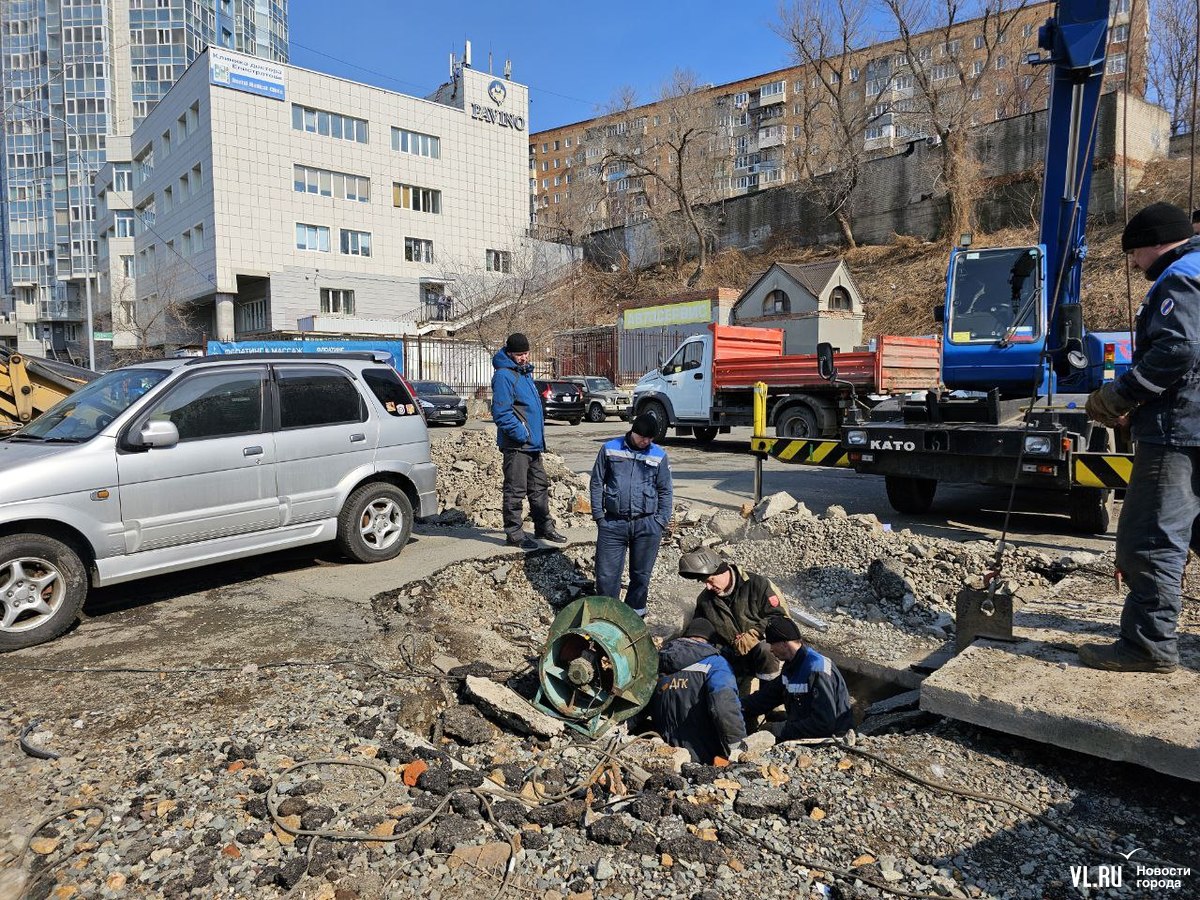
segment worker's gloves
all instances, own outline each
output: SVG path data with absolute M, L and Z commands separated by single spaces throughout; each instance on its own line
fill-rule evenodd
M 1117 390 L 1115 382 L 1108 382 L 1088 396 L 1086 404 L 1086 411 L 1089 418 L 1106 427 L 1113 427 L 1117 425 L 1119 420 L 1136 406 L 1135 402 L 1126 398 Z
M 761 635 L 756 629 L 750 629 L 736 636 L 733 646 L 738 655 L 745 655 L 752 651 L 758 644 L 761 640 Z

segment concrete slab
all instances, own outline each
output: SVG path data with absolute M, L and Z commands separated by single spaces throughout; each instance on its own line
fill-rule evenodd
M 1015 616 L 1015 643 L 978 641 L 923 681 L 920 709 L 1095 756 L 1134 763 L 1187 780 L 1200 781 L 1200 636 L 1194 604 L 1186 611 L 1180 632 L 1182 666 L 1170 675 L 1104 672 L 1085 668 L 1077 660 L 1076 649 L 1081 643 L 1115 641 L 1121 605 L 1118 595 L 1095 596 L 1098 585 L 1081 580 L 1077 584 L 1061 583 L 1056 595 L 1026 604 Z

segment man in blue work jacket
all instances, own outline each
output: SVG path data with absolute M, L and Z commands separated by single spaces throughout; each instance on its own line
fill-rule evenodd
M 1186 211 L 1159 201 L 1130 218 L 1122 236 L 1122 248 L 1152 285 L 1138 311 L 1132 364 L 1127 371 L 1089 396 L 1086 408 L 1090 418 L 1109 428 L 1129 421 L 1137 447 L 1116 537 L 1116 565 L 1129 587 L 1121 618 L 1119 640 L 1113 644 L 1089 644 L 1079 647 L 1079 659 L 1085 666 L 1112 671 L 1170 673 L 1179 666 L 1177 626 L 1182 604 L 1181 583 L 1191 538 L 1200 524 L 1200 236 L 1195 236 Z
M 657 421 L 646 413 L 635 418 L 628 434 L 606 442 L 599 451 L 590 477 L 590 497 L 593 517 L 598 527 L 595 568 L 597 594 L 619 599 L 622 573 L 628 551 L 630 575 L 625 603 L 641 616 L 645 617 L 650 576 L 658 553 L 663 532 L 672 514 L 672 481 L 666 452 L 651 441 L 657 429 Z
M 786 719 L 783 723 L 770 723 L 766 727 L 780 742 L 808 738 L 823 738 L 843 734 L 853 727 L 852 709 L 848 690 L 841 673 L 831 661 L 804 643 L 796 623 L 789 616 L 773 616 L 768 622 L 764 639 L 769 644 L 771 653 L 783 663 L 779 677 L 763 683 L 760 689 L 743 700 L 743 711 L 748 724 L 781 704 L 785 705 Z
M 542 401 L 532 376 L 529 341 L 523 333 L 512 333 L 493 358 L 492 399 L 492 417 L 497 429 L 497 443 L 503 458 L 502 515 L 507 544 L 527 551 L 538 549 L 538 544 L 523 531 L 524 512 L 523 503 L 528 499 L 536 537 L 558 544 L 566 543 L 567 538 L 557 531 L 550 510 L 547 478 L 542 462 L 542 453 L 546 450 Z

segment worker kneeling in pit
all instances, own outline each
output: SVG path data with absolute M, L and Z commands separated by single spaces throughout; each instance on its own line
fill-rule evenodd
M 713 624 L 699 617 L 688 624 L 682 636 L 665 645 L 659 653 L 659 676 L 649 707 L 653 727 L 668 744 L 687 749 L 695 762 L 711 764 L 716 756 L 728 758 L 733 747 L 745 738 L 746 734 L 736 683 L 730 666 L 711 642 L 714 635 Z
M 766 627 L 765 638 L 773 655 L 783 663 L 779 678 L 763 683 L 757 691 L 742 702 L 748 731 L 756 720 L 782 703 L 786 711 L 786 721 L 764 725 L 779 741 L 830 737 L 843 734 L 853 727 L 850 698 L 842 674 L 831 661 L 804 643 L 797 625 L 790 617 L 779 616 L 770 620 Z
M 698 598 L 693 617 L 707 619 L 716 631 L 712 642 L 721 648 L 735 675 L 740 696 L 748 693 L 752 679 L 768 680 L 778 675 L 779 665 L 762 639 L 768 623 L 776 618 L 788 618 L 788 610 L 781 591 L 768 579 L 726 562 L 715 550 L 702 548 L 682 555 L 678 570 L 682 577 L 704 582 L 705 588 Z

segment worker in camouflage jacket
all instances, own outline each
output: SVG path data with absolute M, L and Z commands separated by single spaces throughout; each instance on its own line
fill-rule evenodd
M 1171 204 L 1156 202 L 1129 219 L 1122 238 L 1122 248 L 1152 284 L 1138 311 L 1132 364 L 1127 371 L 1088 396 L 1088 416 L 1108 428 L 1128 424 L 1137 443 L 1132 472 L 1118 526 L 1115 561 L 1129 588 L 1122 614 L 1117 643 L 1080 646 L 1079 660 L 1088 667 L 1118 671 L 1171 673 L 1179 664 L 1177 626 L 1181 608 L 1181 583 L 1189 546 L 1200 527 L 1200 236 L 1194 236 L 1187 212 Z
M 682 555 L 678 570 L 682 577 L 704 582 L 705 588 L 698 597 L 693 618 L 702 618 L 711 622 L 715 631 L 713 642 L 722 647 L 723 654 L 730 663 L 737 679 L 740 694 L 747 694 L 752 678 L 763 680 L 775 677 L 779 670 L 779 662 L 771 655 L 763 638 L 768 623 L 776 617 L 789 617 L 788 609 L 782 593 L 770 580 L 728 562 L 710 548 L 702 548 Z
M 692 620 L 681 637 L 664 645 L 659 656 L 659 677 L 649 705 L 654 730 L 669 744 L 687 749 L 696 763 L 711 764 L 716 757 L 729 758 L 731 749 L 746 737 L 745 726 L 735 680 L 729 664 L 713 644 L 714 631 L 713 624 L 701 618 Z

